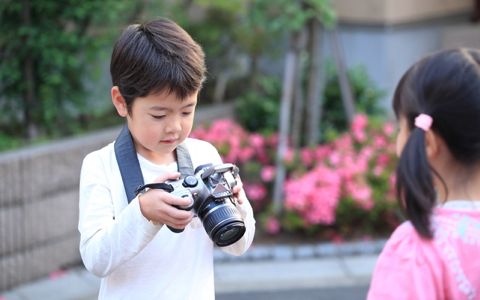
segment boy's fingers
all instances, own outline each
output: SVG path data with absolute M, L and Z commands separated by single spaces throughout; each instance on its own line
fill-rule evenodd
M 163 201 L 171 206 L 188 207 L 192 205 L 193 201 L 193 199 L 189 197 L 179 197 L 162 190 L 158 190 L 160 191 L 158 192 L 165 193 L 162 197 Z
M 167 208 L 166 209 L 166 215 L 165 220 L 167 223 L 174 224 L 185 224 L 185 225 L 189 223 L 193 217 L 193 213 L 190 211 L 186 211 L 178 209 L 174 207 L 169 207 Z
M 181 174 L 178 172 L 168 172 L 170 173 L 165 173 L 156 178 L 153 182 L 156 183 L 162 183 L 166 181 L 167 180 L 175 180 L 179 179 Z

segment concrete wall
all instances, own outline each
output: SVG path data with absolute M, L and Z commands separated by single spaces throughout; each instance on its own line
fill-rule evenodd
M 333 0 L 332 4 L 341 22 L 347 22 L 359 24 L 380 24 L 389 25 L 414 22 L 460 14 L 471 12 L 473 5 L 473 0 L 405 0 Z
M 115 127 L 86 135 L 10 152 L 0 153 L 0 291 L 44 276 L 56 270 L 81 263 L 78 249 L 79 235 L 77 230 L 78 214 L 78 187 L 81 164 L 84 156 L 90 152 L 100 148 L 115 139 L 121 128 Z M 196 117 L 196 124 L 220 118 L 229 118 L 233 116 L 233 105 L 199 108 Z
M 469 22 L 469 14 L 462 14 L 409 23 L 393 24 L 378 23 L 374 24 L 341 22 L 338 26 L 338 33 L 346 64 L 349 68 L 359 66 L 363 66 L 375 85 L 385 92 L 384 106 L 390 108 L 390 102 L 395 88 L 400 78 L 409 67 L 426 54 L 442 49 L 454 47 L 480 47 L 480 24 L 474 24 Z M 328 32 L 325 32 L 322 40 L 325 58 L 329 59 L 333 57 L 331 39 Z

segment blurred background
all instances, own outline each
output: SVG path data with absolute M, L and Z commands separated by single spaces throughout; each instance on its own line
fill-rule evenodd
M 192 136 L 210 141 L 218 148 L 224 160 L 238 165 L 257 220 L 256 245 L 309 245 L 321 243 L 342 244 L 358 241 L 384 240 L 403 219 L 394 196 L 394 143 L 396 126 L 389 103 L 396 83 L 409 66 L 427 53 L 450 47 L 480 47 L 480 1 L 468 0 L 273 0 L 137 0 L 65 0 L 0 0 L 0 205 L 0 293 L 44 277 L 81 266 L 78 250 L 78 184 L 80 167 L 84 155 L 114 140 L 123 121 L 115 112 L 111 103 L 109 65 L 113 44 L 125 26 L 159 17 L 171 18 L 184 28 L 205 49 L 208 72 L 207 80 L 199 97 L 198 112 Z

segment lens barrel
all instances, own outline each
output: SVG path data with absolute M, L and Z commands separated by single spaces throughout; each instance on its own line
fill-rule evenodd
M 237 208 L 231 202 L 230 198 L 226 198 L 221 201 L 217 201 L 212 199 L 208 199 L 206 204 L 198 215 L 200 218 L 207 233 L 213 242 L 218 246 L 222 247 L 230 245 L 239 240 L 245 234 L 245 225 Z

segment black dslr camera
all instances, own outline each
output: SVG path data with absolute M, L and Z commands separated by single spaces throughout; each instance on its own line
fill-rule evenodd
M 176 207 L 185 210 L 193 210 L 200 219 L 204 228 L 211 239 L 219 247 L 231 245 L 240 239 L 245 233 L 245 225 L 241 216 L 235 204 L 233 197 L 232 189 L 237 183 L 235 178 L 239 171 L 238 167 L 229 163 L 224 164 L 214 165 L 210 164 L 198 166 L 195 171 L 195 175 L 190 175 L 175 181 L 165 181 L 166 185 L 161 188 L 179 197 L 185 197 L 193 199 L 192 205 L 185 207 Z M 182 232 L 184 229 L 176 229 L 169 226 L 169 229 L 175 232 Z

